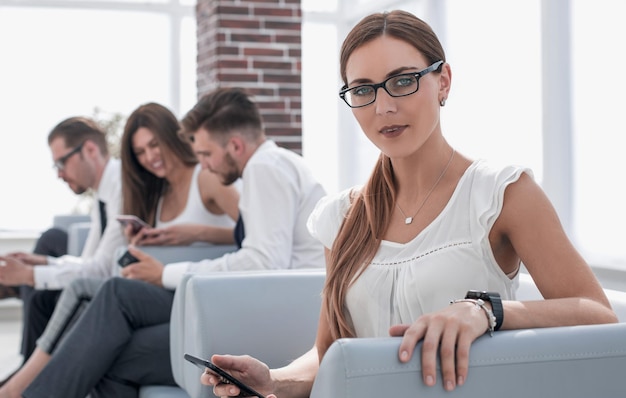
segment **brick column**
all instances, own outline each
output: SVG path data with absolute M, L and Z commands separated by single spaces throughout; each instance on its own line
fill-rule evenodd
M 266 134 L 280 145 L 301 152 L 302 147 L 301 106 L 301 32 L 302 13 L 299 0 L 198 0 L 196 11 L 198 47 L 197 83 L 199 96 L 217 87 L 243 87 L 253 94 L 260 108 L 264 123 Z

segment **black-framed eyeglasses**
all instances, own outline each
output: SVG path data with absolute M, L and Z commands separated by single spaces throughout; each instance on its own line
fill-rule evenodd
M 357 108 L 366 106 L 375 102 L 379 88 L 383 88 L 391 97 L 401 97 L 410 95 L 418 91 L 419 87 L 419 79 L 423 76 L 438 69 L 445 61 L 441 60 L 420 71 L 400 74 L 392 76 L 380 83 L 374 84 L 365 84 L 352 87 L 343 86 L 338 95 L 352 108 Z
M 54 161 L 53 167 L 57 169 L 59 171 L 63 171 L 65 167 L 66 162 L 70 159 L 69 158 L 75 154 L 80 152 L 85 142 L 83 142 L 77 146 L 69 152 L 61 157 Z

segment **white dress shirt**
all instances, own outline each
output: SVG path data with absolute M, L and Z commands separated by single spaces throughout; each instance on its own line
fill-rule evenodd
M 273 142 L 268 140 L 259 147 L 245 165 L 242 175 L 242 189 L 239 206 L 245 229 L 245 236 L 240 250 L 226 254 L 218 259 L 195 262 L 182 262 L 169 264 L 164 268 L 162 280 L 164 287 L 174 290 L 186 272 L 203 273 L 217 271 L 265 270 L 276 269 L 319 268 L 324 267 L 324 254 L 322 244 L 311 236 L 306 227 L 306 221 L 316 204 L 325 194 L 323 187 L 318 183 L 300 156 L 293 152 L 279 147 Z
M 35 289 L 62 289 L 75 279 L 88 277 L 95 278 L 106 278 L 111 276 L 111 265 L 116 248 L 126 243 L 121 224 L 115 220 L 121 211 L 122 196 L 121 189 L 121 160 L 111 158 L 107 163 L 93 201 L 91 212 L 91 226 L 82 252 L 80 257 L 66 255 L 56 258 L 48 257 L 49 264 L 44 266 L 34 266 Z M 104 233 L 100 233 L 100 218 L 98 202 L 100 200 L 106 204 L 106 212 L 107 222 Z

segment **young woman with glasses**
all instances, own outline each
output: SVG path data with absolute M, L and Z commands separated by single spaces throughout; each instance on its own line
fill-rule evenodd
M 481 160 L 473 160 L 451 146 L 443 136 L 439 115 L 451 92 L 452 72 L 438 39 L 427 24 L 407 12 L 395 11 L 370 15 L 358 23 L 348 35 L 341 48 L 340 71 L 345 84 L 338 94 L 351 109 L 365 136 L 382 151 L 367 184 L 321 200 L 309 220 L 309 230 L 326 246 L 327 276 L 315 348 L 285 368 L 271 370 L 261 362 L 246 356 L 213 355 L 213 362 L 267 397 L 306 397 L 309 393 L 320 361 L 332 342 L 343 337 L 403 336 L 398 355 L 400 361 L 408 362 L 418 341 L 423 341 L 422 359 L 424 384 L 432 387 L 441 376 L 445 390 L 452 390 L 466 382 L 470 345 L 478 336 L 498 330 L 616 322 L 616 317 L 590 268 L 568 239 L 549 200 L 526 168 L 513 166 L 496 168 Z M 522 303 L 515 300 L 516 281 L 523 262 L 546 300 Z M 234 385 L 219 384 L 216 376 L 206 372 L 200 381 L 213 387 L 217 396 L 237 396 L 238 390 Z M 436 370 L 437 356 L 441 362 L 441 375 Z

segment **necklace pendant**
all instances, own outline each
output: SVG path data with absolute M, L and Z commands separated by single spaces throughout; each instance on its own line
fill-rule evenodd
M 406 217 L 405 220 L 405 225 L 408 225 L 412 223 L 413 219 L 413 217 Z

